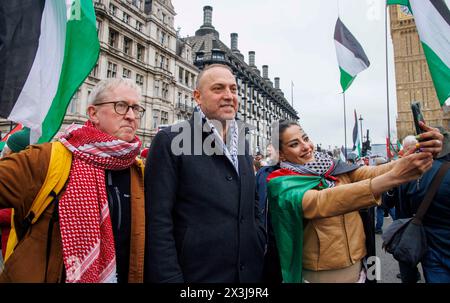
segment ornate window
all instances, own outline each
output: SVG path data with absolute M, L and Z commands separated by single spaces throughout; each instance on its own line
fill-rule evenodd
M 108 62 L 107 77 L 108 78 L 115 78 L 116 76 L 117 68 L 117 64 L 110 62 Z

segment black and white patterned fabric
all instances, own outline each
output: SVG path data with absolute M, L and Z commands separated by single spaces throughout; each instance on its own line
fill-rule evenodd
M 313 162 L 309 162 L 303 165 L 298 164 L 285 161 L 280 162 L 280 168 L 288 169 L 303 175 L 316 175 L 326 177 L 326 174 L 334 168 L 333 159 L 329 155 L 315 151 L 314 156 L 315 160 Z M 328 187 L 334 187 L 336 181 L 324 178 L 327 183 Z
M 223 148 L 224 153 L 230 161 L 234 167 L 239 176 L 238 157 L 238 139 L 239 133 L 238 126 L 236 120 L 231 120 L 228 131 L 229 136 L 228 144 L 224 144 L 222 137 L 219 133 L 217 129 L 212 122 L 208 119 L 199 106 L 197 106 L 196 109 L 201 115 L 202 119 L 205 119 L 219 143 Z

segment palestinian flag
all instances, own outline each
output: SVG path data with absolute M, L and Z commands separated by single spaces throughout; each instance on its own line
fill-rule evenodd
M 342 22 L 338 17 L 335 27 L 334 37 L 338 62 L 341 75 L 340 78 L 340 82 L 344 93 L 351 84 L 357 75 L 359 73 L 369 67 L 370 63 L 361 45 Z
M 97 60 L 99 53 L 99 42 L 97 37 L 95 12 L 92 1 L 82 0 L 23 0 L 19 1 L 0 1 L 0 116 L 12 121 L 23 124 L 31 129 L 31 142 L 49 142 L 59 129 L 61 125 L 67 109 L 73 95 L 88 75 Z
M 10 136 L 16 132 L 21 130 L 23 129 L 23 125 L 21 124 L 17 124 L 15 127 L 0 140 L 2 142 L 6 142 L 8 140 L 9 136 Z
M 271 221 L 276 244 L 279 256 L 281 270 L 284 283 L 303 283 L 302 271 L 303 253 L 303 217 L 302 200 L 306 191 L 318 186 L 322 189 L 327 187 L 327 183 L 323 181 L 323 176 L 306 176 L 295 173 L 286 169 L 281 169 L 271 173 L 267 178 L 268 184 L 268 199 Z
M 388 0 L 387 5 L 397 4 L 407 6 L 413 15 L 417 29 L 428 65 L 431 77 L 433 81 L 437 96 L 441 106 L 447 103 L 450 107 L 450 12 L 444 0 Z
M 356 154 L 359 157 L 361 157 L 361 139 L 360 141 L 361 134 L 358 125 L 357 121 L 358 121 L 357 117 L 356 110 L 354 110 L 354 115 L 355 121 L 352 136 L 353 134 L 353 145 L 352 152 Z

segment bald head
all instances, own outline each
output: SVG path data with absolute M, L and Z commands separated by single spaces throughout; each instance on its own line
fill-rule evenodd
M 228 70 L 232 75 L 233 73 L 232 69 L 228 66 L 223 64 L 212 64 L 207 66 L 199 73 L 199 74 L 197 78 L 196 85 L 196 89 L 200 89 L 203 84 L 204 81 L 203 81 L 206 76 L 207 78 L 210 74 L 212 69 L 218 68 L 222 68 Z
M 234 119 L 238 109 L 238 89 L 235 77 L 228 66 L 219 64 L 213 64 L 205 68 L 198 77 L 197 86 L 193 93 L 194 98 L 201 109 L 208 119 L 218 120 L 219 121 L 226 125 L 226 121 Z

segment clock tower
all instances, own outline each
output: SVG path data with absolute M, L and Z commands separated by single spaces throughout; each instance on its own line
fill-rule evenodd
M 410 106 L 412 101 L 419 101 L 427 124 L 434 127 L 441 126 L 449 131 L 450 115 L 450 108 L 446 106 L 441 107 L 438 101 L 419 37 L 415 25 L 414 19 L 407 7 L 398 5 L 389 6 L 390 17 L 391 33 L 393 42 L 396 80 L 397 104 L 397 137 L 401 140 L 406 136 L 415 133 L 413 118 Z

